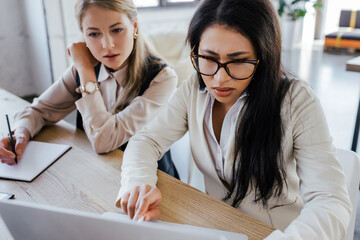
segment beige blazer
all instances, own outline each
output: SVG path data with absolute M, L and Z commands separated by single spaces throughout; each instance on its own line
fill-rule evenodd
M 138 131 L 157 114 L 160 109 L 169 99 L 176 87 L 177 83 L 177 77 L 174 70 L 169 67 L 165 67 L 152 81 L 147 89 L 141 96 L 137 96 L 126 108 L 115 114 L 112 113 L 114 104 L 121 98 L 121 85 L 122 81 L 126 81 L 125 76 L 125 70 L 123 69 L 113 73 L 109 73 L 103 65 L 101 65 L 99 76 L 100 91 L 90 94 L 78 99 L 78 95 L 75 91 L 76 85 L 76 71 L 74 67 L 70 67 L 59 80 L 58 80 L 43 93 L 38 98 L 34 99 L 33 103 L 20 112 L 15 115 L 15 121 L 14 128 L 21 127 L 25 127 L 29 130 L 32 137 L 38 133 L 45 124 L 52 124 L 62 119 L 73 110 L 77 108 L 82 116 L 84 129 L 95 151 L 99 153 L 106 153 L 119 147 Z
M 341 166 L 338 161 L 322 108 L 319 101 L 307 83 L 295 80 L 285 97 L 282 108 L 282 118 L 284 125 L 283 151 L 285 160 L 285 169 L 287 176 L 287 186 L 279 199 L 271 198 L 266 207 L 253 203 L 254 194 L 249 194 L 243 201 L 239 207 L 240 210 L 277 229 L 267 239 L 340 239 L 345 233 L 349 222 L 352 209 L 345 183 L 345 177 Z M 217 175 L 208 151 L 203 128 L 204 124 L 204 116 L 209 97 L 209 92 L 200 92 L 196 73 L 194 74 L 178 88 L 170 101 L 148 125 L 131 138 L 123 158 L 121 186 L 116 204 L 119 208 L 120 196 L 135 186 L 146 183 L 155 186 L 157 179 L 156 173 L 157 165 L 156 161 L 169 148 L 172 143 L 189 131 L 192 155 L 197 166 L 204 175 L 206 193 L 218 199 L 223 199 L 227 191 Z M 224 164 L 226 179 L 229 183 L 233 159 L 233 146 L 226 155 Z M 234 134 L 231 139 L 234 143 Z

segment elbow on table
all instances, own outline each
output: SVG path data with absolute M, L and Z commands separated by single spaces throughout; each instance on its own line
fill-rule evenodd
M 91 144 L 94 151 L 98 154 L 104 154 L 112 151 L 113 150 L 118 149 L 127 139 L 126 137 L 122 135 L 115 129 L 111 132 L 107 131 L 103 131 L 100 129 L 101 130 L 93 131 L 86 131 L 89 140 Z
M 109 143 L 110 141 L 111 143 L 110 136 L 106 137 L 107 138 L 103 137 L 103 134 L 97 134 L 97 136 L 92 135 L 94 136 L 88 137 L 88 138 L 94 151 L 98 154 L 104 154 L 109 152 L 114 149 L 113 148 Z
M 113 150 L 114 149 L 108 148 L 110 147 L 103 144 L 101 144 L 96 141 L 91 141 L 91 143 L 92 147 L 97 154 L 104 154 L 109 152 Z
M 114 150 L 119 148 L 120 146 L 124 144 L 123 139 L 119 139 L 114 136 L 110 136 L 112 135 L 106 134 L 107 135 L 102 135 L 99 137 L 94 138 L 90 139 L 90 140 L 92 147 L 97 154 L 105 154 L 110 152 Z

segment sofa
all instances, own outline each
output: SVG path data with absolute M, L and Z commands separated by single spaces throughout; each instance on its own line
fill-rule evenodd
M 340 16 L 339 27 L 338 31 L 333 32 L 326 35 L 325 38 L 324 49 L 326 50 L 341 49 L 345 49 L 351 52 L 355 52 L 356 50 L 360 50 L 360 11 L 350 10 L 342 10 Z
M 163 31 L 157 30 L 159 31 L 154 31 L 146 35 L 148 42 L 156 52 L 162 56 L 170 66 L 172 66 L 179 78 L 178 85 L 180 87 L 181 82 L 187 78 L 195 71 L 191 63 L 190 56 L 190 49 L 186 42 L 186 32 L 183 30 L 173 30 Z

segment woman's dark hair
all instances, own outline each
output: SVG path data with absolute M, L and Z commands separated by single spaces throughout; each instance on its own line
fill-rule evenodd
M 191 48 L 197 53 L 202 34 L 208 27 L 215 24 L 223 26 L 238 32 L 250 40 L 260 61 L 255 73 L 247 89 L 248 97 L 237 123 L 235 137 L 235 149 L 231 183 L 227 186 L 228 193 L 224 200 L 233 199 L 232 206 L 237 207 L 246 196 L 254 189 L 254 203 L 260 202 L 265 206 L 269 198 L 280 196 L 286 184 L 286 176 L 282 153 L 282 145 L 283 133 L 281 115 L 281 105 L 285 94 L 288 90 L 291 83 L 282 67 L 281 60 L 281 38 L 280 29 L 276 14 L 270 0 L 204 0 L 197 9 L 190 23 L 187 38 Z M 206 87 L 199 73 L 198 77 L 201 89 Z

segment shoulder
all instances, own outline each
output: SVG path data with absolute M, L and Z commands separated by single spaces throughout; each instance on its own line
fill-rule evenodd
M 302 80 L 294 80 L 291 84 L 287 93 L 287 97 L 293 100 L 299 100 L 311 98 L 312 99 L 316 98 L 316 95 L 313 90 L 311 86 L 306 82 Z
M 287 92 L 283 101 L 282 108 L 282 115 L 294 124 L 298 123 L 302 126 L 306 122 L 311 122 L 318 121 L 321 119 L 325 120 L 323 114 L 323 110 L 320 101 L 311 87 L 307 82 L 300 80 L 294 80 L 291 84 Z
M 173 91 L 176 87 L 178 79 L 176 74 L 174 70 L 170 67 L 168 66 L 164 68 L 152 79 L 148 80 L 149 88 L 156 88 L 158 92 L 161 92 L 162 90 Z M 158 87 L 162 86 L 161 87 L 161 88 Z
M 310 84 L 302 80 L 293 80 L 288 89 L 284 97 L 283 102 L 283 106 L 290 106 L 290 108 L 296 108 L 301 106 L 305 106 L 311 103 L 318 102 L 318 99 Z
M 176 97 L 185 101 L 190 102 L 192 104 L 196 103 L 198 98 L 201 93 L 199 90 L 198 76 L 197 73 L 193 73 L 195 74 L 190 75 L 187 79 L 182 81 L 181 85 L 176 89 L 175 93 L 175 97 Z
M 154 81 L 176 81 L 176 83 L 178 78 L 173 68 L 169 66 L 166 66 L 155 76 Z
M 194 73 L 190 75 L 187 79 L 182 81 L 181 86 L 180 84 L 179 89 L 182 89 L 189 92 L 189 93 L 192 92 L 197 94 L 199 91 L 199 86 L 198 75 L 195 71 Z

